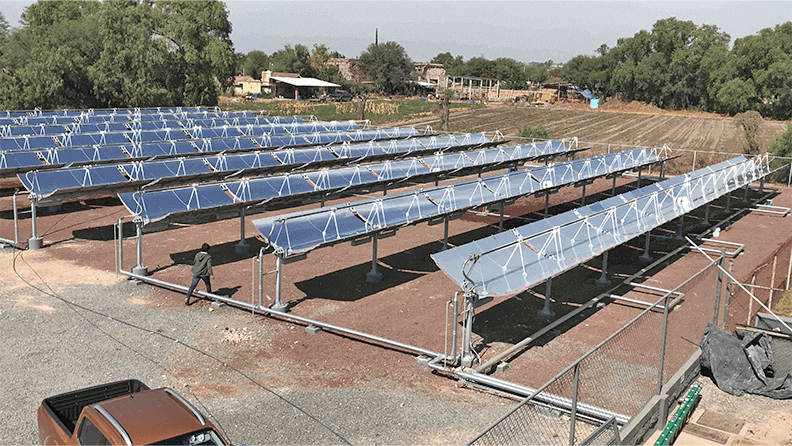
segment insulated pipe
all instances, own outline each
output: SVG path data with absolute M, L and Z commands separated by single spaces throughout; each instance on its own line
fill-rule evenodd
M 473 312 L 473 303 L 474 295 L 466 295 L 466 309 L 465 330 L 463 338 L 463 352 L 461 360 L 461 366 L 471 367 L 474 364 L 475 360 L 471 347 L 472 332 Z
M 474 372 L 462 371 L 461 370 L 454 373 L 457 377 L 524 397 L 533 399 L 539 402 L 570 411 L 572 404 L 571 400 L 561 396 L 545 393 L 544 391 L 549 384 L 553 382 L 553 379 L 538 390 L 507 381 L 473 371 Z M 623 425 L 630 421 L 630 416 L 610 411 L 602 408 L 582 403 L 578 403 L 577 408 L 579 413 L 596 419 L 607 420 L 615 416 L 617 422 Z
M 316 325 L 326 330 L 330 330 L 378 342 L 384 344 L 394 346 L 406 350 L 433 357 L 441 356 L 441 354 L 430 350 L 353 330 L 286 313 L 277 311 L 266 307 L 256 306 L 246 302 L 239 301 L 222 296 L 203 291 L 195 290 L 193 294 L 198 295 L 250 310 L 253 310 L 271 315 L 293 320 L 310 325 Z M 167 282 L 145 276 L 140 276 L 130 272 L 121 270 L 121 274 L 146 282 L 180 291 L 186 292 L 188 287 Z

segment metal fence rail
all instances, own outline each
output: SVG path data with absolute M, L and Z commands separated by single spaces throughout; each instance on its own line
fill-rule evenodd
M 715 310 L 723 304 L 718 302 L 716 288 L 721 288 L 721 294 L 725 293 L 726 281 L 719 279 L 717 263 L 726 257 L 722 256 L 658 299 L 645 310 L 526 399 L 495 423 L 470 441 L 471 445 L 544 444 L 619 444 L 620 440 L 615 418 L 598 418 L 589 411 L 582 413 L 578 406 L 595 407 L 607 412 L 634 416 L 667 383 L 673 373 L 695 352 L 704 329 L 720 312 Z M 568 401 L 572 403 L 550 407 L 540 401 Z M 685 297 L 668 311 L 669 305 L 680 292 Z

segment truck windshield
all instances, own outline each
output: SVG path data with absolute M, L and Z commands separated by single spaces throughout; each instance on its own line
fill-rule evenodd
M 225 444 L 214 430 L 209 429 L 202 430 L 174 437 L 169 439 L 154 443 L 154 445 L 212 445 L 221 446 Z

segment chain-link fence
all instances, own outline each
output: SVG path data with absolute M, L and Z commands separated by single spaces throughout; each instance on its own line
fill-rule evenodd
M 620 442 L 618 430 L 604 428 L 607 423 L 626 424 L 632 416 L 639 412 L 696 350 L 706 325 L 716 317 L 715 309 L 724 306 L 717 298 L 725 295 L 726 282 L 714 261 L 665 295 L 635 318 L 562 372 L 494 424 L 471 441 L 473 445 L 536 444 L 612 444 Z
M 781 246 L 775 253 L 769 255 L 750 275 L 742 285 L 769 309 L 782 298 L 785 291 L 792 288 L 792 240 Z M 729 283 L 728 313 L 725 326 L 728 331 L 732 331 L 740 325 L 752 325 L 758 312 L 768 312 L 742 288 L 734 283 Z

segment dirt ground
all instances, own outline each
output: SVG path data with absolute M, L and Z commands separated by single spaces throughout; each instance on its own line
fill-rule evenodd
M 195 396 L 213 406 L 216 417 L 231 417 L 261 383 L 282 392 L 334 394 L 339 391 L 377 392 L 398 399 L 409 394 L 450 406 L 469 415 L 478 413 L 476 422 L 466 422 L 453 414 L 416 434 L 390 425 L 390 436 L 377 438 L 386 431 L 369 418 L 350 439 L 353 443 L 381 443 L 462 444 L 499 417 L 514 403 L 467 387 L 453 379 L 416 364 L 415 354 L 333 333 L 306 334 L 304 326 L 273 317 L 257 315 L 232 307 L 212 308 L 206 299 L 186 308 L 181 292 L 138 284 L 123 304 L 146 308 L 147 314 L 175 314 L 174 331 L 189 327 L 191 346 L 220 357 L 223 363 L 250 376 L 253 382 L 232 378 L 228 369 L 196 360 L 189 348 L 174 349 L 165 355 L 167 382 L 188 385 Z M 364 281 L 371 268 L 371 244 L 356 246 L 344 244 L 312 251 L 305 260 L 284 265 L 282 297 L 293 314 L 439 352 L 448 351 L 447 304 L 457 289 L 428 256 L 442 247 L 443 227 L 421 224 L 400 229 L 394 237 L 379 240 L 377 267 L 384 277 L 378 284 Z M 129 282 L 118 277 L 112 225 L 128 213 L 113 197 L 68 202 L 56 209 L 39 211 L 38 232 L 44 239 L 45 249 L 25 252 L 21 259 L 5 254 L 0 279 L 0 302 L 5 318 L 26 314 L 57 316 L 63 309 L 27 284 L 45 282 L 64 292 L 86 285 L 116 287 Z M 247 302 L 257 299 L 254 278 L 257 252 L 265 249 L 265 272 L 275 268 L 275 257 L 258 237 L 248 215 L 245 231 L 248 252 L 236 254 L 240 230 L 239 219 L 173 226 L 170 230 L 144 234 L 143 262 L 155 279 L 187 285 L 190 278 L 189 265 L 202 243 L 210 243 L 214 263 L 213 292 Z M 497 377 L 537 388 L 642 311 L 641 306 L 612 303 L 586 311 L 539 339 L 513 361 L 509 369 Z M 547 324 L 533 317 L 543 304 L 543 285 L 515 298 L 496 300 L 477 309 L 473 341 L 484 362 Z M 723 228 L 722 238 L 747 245 L 744 253 L 734 260 L 734 275 L 744 283 L 773 250 L 792 238 L 790 219 L 750 211 Z M 601 260 L 597 258 L 553 280 L 553 308 L 559 318 L 603 291 L 592 283 L 600 274 Z M 655 286 L 671 290 L 707 262 L 698 253 L 687 253 L 671 260 L 646 278 Z M 470 213 L 451 222 L 449 243 L 456 246 L 498 231 L 498 216 Z M 644 267 L 636 258 L 643 250 L 643 238 L 612 250 L 608 271 L 614 282 Z M 517 226 L 543 211 L 544 199 L 526 198 L 506 208 L 505 229 Z M 703 328 L 697 323 L 674 339 L 680 346 L 669 358 L 668 368 L 685 360 L 695 348 Z M 576 208 L 581 189 L 567 188 L 550 197 L 552 214 Z M 0 237 L 13 238 L 9 197 L 0 198 Z M 610 196 L 610 180 L 599 180 L 587 188 L 588 202 Z M 135 264 L 134 241 L 124 242 L 123 267 L 128 270 Z M 253 444 L 274 442 L 253 428 L 241 441 Z M 701 411 L 716 410 L 721 404 L 715 391 L 698 406 Z M 792 191 L 782 187 L 773 204 L 792 207 Z M 787 417 L 758 424 L 769 432 L 788 424 Z M 264 283 L 265 306 L 275 293 L 274 275 Z M 617 194 L 636 187 L 634 178 L 619 178 Z M 549 110 L 540 120 L 563 122 L 564 111 Z M 655 258 L 679 245 L 663 242 L 653 246 Z M 577 117 L 566 125 L 588 131 L 603 123 L 581 124 Z M 703 211 L 698 209 L 687 222 L 688 229 L 695 232 Z M 491 109 L 480 110 L 482 126 L 497 119 Z M 23 213 L 21 240 L 30 236 L 30 218 Z M 624 295 L 649 302 L 652 296 L 635 290 Z M 697 118 L 682 118 L 681 126 L 700 127 Z M 764 441 L 758 433 L 753 444 L 777 444 L 778 436 Z M 132 237 L 134 229 L 126 218 L 125 237 Z M 674 223 L 659 230 L 669 234 L 677 229 Z M 525 122 L 517 115 L 505 126 Z M 311 205 L 276 212 L 289 212 L 316 207 Z M 369 417 L 385 417 L 371 407 Z M 301 443 L 287 437 L 278 443 Z M 638 125 L 630 114 L 622 120 Z M 30 443 L 30 437 L 20 437 L 18 443 Z M 622 115 L 608 112 L 607 120 Z M 42 388 L 56 388 L 50 380 Z M 36 404 L 46 394 L 30 399 Z M 785 401 L 777 407 L 792 409 Z M 700 288 L 712 292 L 709 283 Z

